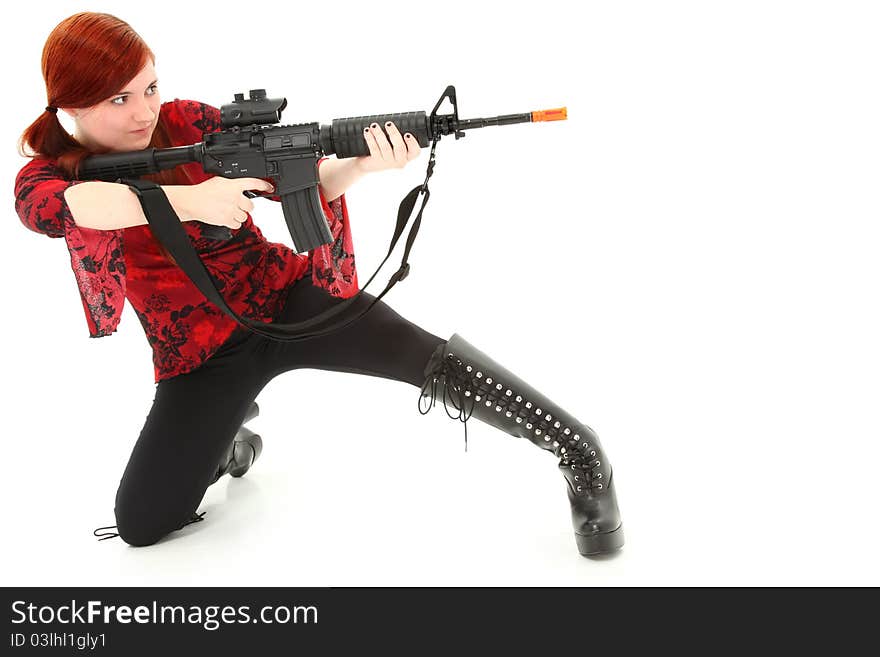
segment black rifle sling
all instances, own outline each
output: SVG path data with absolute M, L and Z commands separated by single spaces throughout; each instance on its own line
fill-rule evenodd
M 178 217 L 160 186 L 152 181 L 119 178 L 116 182 L 126 184 L 138 196 L 152 232 L 158 241 L 166 248 L 181 268 L 207 299 L 253 332 L 278 341 L 291 341 L 304 340 L 333 332 L 351 324 L 365 314 L 397 283 L 408 275 L 410 267 L 408 260 L 409 254 L 419 229 L 424 208 L 430 195 L 427 182 L 433 173 L 436 139 L 432 148 L 426 178 L 423 184 L 412 189 L 404 198 L 399 207 L 397 222 L 388 253 L 365 285 L 353 296 L 310 319 L 295 323 L 266 323 L 250 320 L 235 313 L 227 304 L 217 289 L 214 281 L 192 244 Z M 365 310 L 344 322 L 338 321 L 320 329 L 308 331 L 348 308 L 361 294 L 382 268 L 394 249 L 411 215 L 418 195 L 423 191 L 424 195 L 420 209 L 408 235 L 400 267 L 390 278 L 385 288 Z

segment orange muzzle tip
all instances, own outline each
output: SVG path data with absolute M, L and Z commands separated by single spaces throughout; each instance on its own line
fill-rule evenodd
M 532 122 L 545 121 L 567 120 L 567 110 L 566 106 L 561 108 L 534 111 L 531 113 L 532 117 Z

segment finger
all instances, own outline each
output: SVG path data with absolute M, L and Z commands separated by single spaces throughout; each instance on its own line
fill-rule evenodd
M 256 190 L 267 193 L 275 190 L 272 184 L 258 178 L 238 178 L 238 187 L 242 194 L 256 189 Z
M 374 135 L 369 128 L 365 128 L 365 139 L 371 156 L 381 159 L 381 153 L 378 146 Z
M 371 125 L 371 130 L 374 136 L 383 160 L 392 161 L 393 159 L 393 153 L 387 138 L 379 125 L 375 123 Z
M 407 158 L 409 162 L 420 156 L 421 148 L 418 143 L 414 136 L 410 133 L 406 133 L 404 137 L 406 143 L 408 148 Z
M 249 190 L 260 190 L 266 192 L 273 192 L 274 188 L 272 184 L 258 178 L 241 178 L 239 181 L 242 192 Z
M 390 141 L 393 147 L 393 157 L 398 166 L 403 166 L 407 161 L 407 147 L 398 129 L 393 122 L 387 122 L 385 125 Z

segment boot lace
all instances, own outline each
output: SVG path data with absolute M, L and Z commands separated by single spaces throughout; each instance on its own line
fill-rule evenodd
M 604 490 L 603 473 L 598 472 L 601 462 L 596 445 L 590 444 L 590 433 L 586 430 L 584 436 L 542 410 L 503 384 L 450 354 L 442 359 L 439 348 L 426 371 L 426 379 L 419 398 L 419 410 L 424 416 L 436 405 L 438 383 L 443 385 L 443 400 L 447 415 L 454 419 L 460 419 L 465 425 L 465 452 L 467 448 L 467 430 L 466 423 L 478 402 L 510 418 L 514 417 L 516 424 L 524 424 L 526 430 L 533 431 L 536 438 L 543 438 L 544 448 L 550 450 L 576 473 L 573 477 L 577 492 Z M 426 410 L 422 409 L 422 399 L 430 388 L 431 397 Z M 450 414 L 446 401 L 450 400 L 458 412 L 457 416 Z M 466 411 L 469 399 L 471 409 Z
M 426 379 L 422 387 L 418 402 L 419 412 L 425 416 L 436 404 L 438 382 L 443 379 L 443 404 L 448 416 L 455 420 L 459 420 L 464 423 L 465 443 L 465 451 L 467 451 L 467 421 L 472 414 L 475 402 L 470 404 L 470 411 L 466 412 L 466 398 L 471 396 L 473 391 L 469 386 L 469 376 L 459 359 L 454 359 L 451 354 L 446 360 L 440 356 L 441 350 L 437 350 L 426 374 Z M 422 400 L 426 395 L 429 385 L 431 398 L 426 409 L 422 411 Z M 447 405 L 447 401 L 451 401 L 459 414 L 452 416 Z M 455 399 L 459 401 L 456 406 Z
M 93 531 L 93 535 L 100 538 L 97 540 L 105 540 L 114 538 L 119 536 L 119 533 L 115 532 L 106 532 L 99 534 L 99 530 L 109 530 L 119 527 L 115 525 L 113 526 L 101 527 L 97 528 Z M 193 523 L 202 521 L 206 512 L 202 512 L 197 514 L 193 514 L 189 520 L 180 525 L 177 529 L 181 529 L 186 526 Z

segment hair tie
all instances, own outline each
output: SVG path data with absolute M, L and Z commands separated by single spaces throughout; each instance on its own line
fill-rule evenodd
M 54 114 L 57 114 L 58 109 L 57 107 L 47 106 L 45 109 L 45 110 Z

